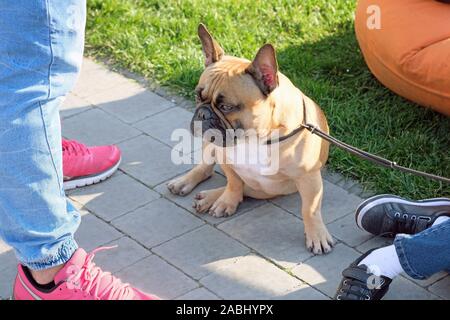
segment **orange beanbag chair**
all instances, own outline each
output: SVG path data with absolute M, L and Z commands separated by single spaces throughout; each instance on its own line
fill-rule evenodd
M 360 0 L 357 7 L 355 25 L 356 35 L 367 64 L 379 81 L 396 93 L 423 106 L 430 107 L 450 117 L 450 5 L 432 0 Z

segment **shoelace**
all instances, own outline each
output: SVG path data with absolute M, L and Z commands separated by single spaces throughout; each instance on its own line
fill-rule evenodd
M 357 300 L 371 300 L 372 296 L 371 289 L 367 288 L 367 284 L 355 279 L 345 279 L 339 293 L 336 298 L 338 300 L 356 300 L 352 296 L 356 296 L 358 298 Z
M 78 289 L 82 290 L 86 295 L 90 295 L 97 299 L 102 299 L 106 297 L 107 300 L 123 300 L 133 297 L 133 292 L 129 283 L 122 283 L 119 278 L 114 277 L 111 273 L 103 271 L 92 262 L 95 255 L 99 251 L 112 249 L 118 246 L 114 246 L 112 247 L 99 247 L 87 255 L 85 262 L 79 271 L 74 273 L 68 278 L 68 282 L 75 286 Z M 99 292 L 101 283 L 100 281 L 106 277 L 110 278 L 110 282 L 106 287 L 102 288 L 102 292 Z
M 76 141 L 72 140 L 63 140 L 62 143 L 62 148 L 63 152 L 69 155 L 76 155 L 80 154 L 84 156 L 86 154 L 90 154 L 90 152 L 89 148 L 85 145 Z
M 431 222 L 431 218 L 417 215 L 404 213 L 402 215 L 399 211 L 394 213 L 395 229 L 395 234 L 402 233 L 413 234 L 427 227 L 430 222 Z

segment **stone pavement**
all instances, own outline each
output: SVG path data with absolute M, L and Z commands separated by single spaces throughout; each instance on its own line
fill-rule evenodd
M 225 180 L 220 171 L 186 197 L 177 197 L 170 194 L 164 185 L 167 181 L 189 170 L 189 165 L 175 165 L 170 161 L 171 149 L 174 144 L 169 138 L 174 128 L 188 128 L 192 114 L 185 108 L 144 88 L 136 82 L 85 58 L 82 74 L 74 91 L 66 100 L 61 112 L 64 137 L 79 140 L 90 145 L 118 143 L 123 152 L 123 161 L 118 172 L 111 178 L 103 183 L 69 192 L 69 197 L 82 214 L 82 222 L 76 238 L 87 251 L 99 246 L 117 244 L 119 248 L 96 254 L 96 263 L 141 288 L 167 299 L 329 299 L 334 295 L 342 270 L 359 255 L 370 248 L 384 244 L 386 240 L 375 238 L 357 228 L 354 222 L 354 210 L 362 199 L 355 193 L 360 189 L 337 175 L 324 172 L 325 188 L 323 215 L 330 231 L 338 243 L 333 252 L 325 256 L 314 256 L 305 249 L 303 227 L 299 214 L 300 199 L 296 194 L 267 201 L 245 199 L 234 217 L 218 219 L 194 213 L 191 204 L 196 191 L 224 185 Z M 394 281 L 386 299 L 450 299 L 450 276 L 441 273 L 426 281 L 415 281 L 402 276 Z M 11 249 L 0 241 L 0 297 L 7 298 L 10 294 L 11 285 L 15 274 L 15 259 Z

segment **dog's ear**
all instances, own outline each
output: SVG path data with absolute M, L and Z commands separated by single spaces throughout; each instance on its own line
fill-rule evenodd
M 279 81 L 278 76 L 278 68 L 275 49 L 271 44 L 266 44 L 260 48 L 255 58 L 251 64 L 247 69 L 247 71 L 254 79 L 256 83 L 260 89 L 266 96 L 270 94 L 278 85 Z
M 207 29 L 204 24 L 199 24 L 198 29 L 198 35 L 201 41 L 204 55 L 205 57 L 205 65 L 206 67 L 213 63 L 217 62 L 223 57 L 224 53 L 223 49 L 220 46 L 213 38 Z

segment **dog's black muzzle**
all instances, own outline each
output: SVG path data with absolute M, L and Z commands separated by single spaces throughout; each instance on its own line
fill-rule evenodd
M 227 127 L 223 120 L 213 111 L 212 107 L 208 104 L 209 105 L 203 105 L 197 108 L 191 121 L 191 133 L 195 136 L 200 136 L 204 137 L 206 141 L 211 142 L 224 147 L 231 144 L 229 143 L 234 140 L 233 133 L 233 129 L 227 131 Z

